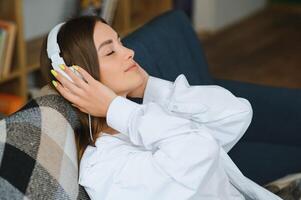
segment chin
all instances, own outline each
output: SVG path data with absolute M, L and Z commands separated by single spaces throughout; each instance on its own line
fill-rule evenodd
M 130 93 L 139 87 L 144 83 L 143 77 L 140 75 L 136 75 L 138 76 L 132 76 L 132 77 L 128 79 L 127 83 L 122 84 L 123 88 L 122 90 L 118 90 L 118 93 L 115 89 L 115 93 L 121 96 L 129 96 L 126 94 Z
M 135 78 L 133 77 L 129 83 L 127 89 L 128 92 L 126 93 L 129 93 L 133 91 L 143 85 L 144 81 L 142 76 L 136 76 Z
M 141 76 L 137 76 L 137 78 L 136 79 L 132 79 L 131 86 L 131 90 L 133 90 L 139 87 L 143 84 L 143 78 Z

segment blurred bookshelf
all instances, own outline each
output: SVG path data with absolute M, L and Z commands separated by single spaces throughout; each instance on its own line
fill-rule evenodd
M 32 71 L 38 70 L 40 66 L 39 65 L 39 60 L 40 52 L 43 41 L 45 37 L 46 36 L 42 36 L 33 39 L 26 42 L 27 62 L 27 69 L 29 73 L 34 72 Z
M 173 5 L 173 1 L 171 0 L 119 0 L 117 5 L 116 14 L 112 26 L 121 36 L 125 36 L 130 33 L 137 29 L 150 20 L 154 17 L 168 10 L 172 9 Z
M 10 73 L 6 76 L 0 78 L 0 93 L 5 93 L 18 96 L 26 102 L 28 99 L 29 88 L 28 87 L 28 74 L 39 72 L 39 59 L 40 49 L 45 36 L 41 36 L 25 42 L 24 35 L 23 8 L 24 0 L 0 0 L 0 19 L 12 21 L 17 25 L 17 31 L 14 49 L 12 66 L 10 68 Z M 112 27 L 123 37 L 140 27 L 154 17 L 168 10 L 172 9 L 172 0 L 119 0 L 115 12 Z
M 21 0 L 9 0 L 11 1 L 4 0 L 0 0 L 0 19 L 12 22 L 16 25 L 16 31 L 15 40 L 14 44 L 13 49 L 12 61 L 9 67 L 9 73 L 4 76 L 1 76 L 0 81 L 0 93 L 4 95 L 13 95 L 17 98 L 11 98 L 14 99 L 18 99 L 19 104 L 21 102 L 25 103 L 27 95 L 27 80 L 26 57 L 26 52 L 25 48 L 26 45 L 24 40 L 23 31 L 23 15 L 22 13 L 23 9 Z M 4 102 L 0 102 L 1 106 L 6 104 Z M 0 99 L 3 100 L 3 98 Z

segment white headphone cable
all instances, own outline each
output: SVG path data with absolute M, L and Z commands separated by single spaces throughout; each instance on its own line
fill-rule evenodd
M 92 127 L 91 126 L 91 116 L 92 115 L 88 114 L 89 120 L 89 126 L 90 138 L 93 143 Z

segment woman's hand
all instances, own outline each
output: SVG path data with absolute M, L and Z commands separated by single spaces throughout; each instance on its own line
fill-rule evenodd
M 127 95 L 128 97 L 139 98 L 143 98 L 145 89 L 149 78 L 149 74 L 139 65 L 138 66 L 139 69 L 138 69 L 143 77 L 143 83 L 137 88 L 131 92 Z
M 109 88 L 93 78 L 90 74 L 80 67 L 76 66 L 72 67 L 79 72 L 86 81 L 83 80 L 72 72 L 69 68 L 63 65 L 62 69 L 70 76 L 74 83 L 70 81 L 61 74 L 56 71 L 52 70 L 52 73 L 56 78 L 59 82 L 53 81 L 54 85 L 61 95 L 69 101 L 76 107 L 83 112 L 88 113 L 94 116 L 102 117 L 106 117 L 107 112 L 110 104 L 117 95 Z

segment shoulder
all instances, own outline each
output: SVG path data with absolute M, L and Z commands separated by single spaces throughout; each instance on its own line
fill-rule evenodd
M 137 151 L 141 151 L 139 147 L 135 146 L 129 142 L 125 135 L 118 134 L 118 136 L 107 135 L 99 137 L 96 141 L 96 147 L 88 146 L 85 151 L 80 162 L 79 177 L 79 184 L 86 186 L 97 184 L 98 185 L 103 184 L 107 184 L 106 181 L 111 181 L 115 173 L 119 171 L 119 166 L 127 160 L 127 156 L 130 152 Z

